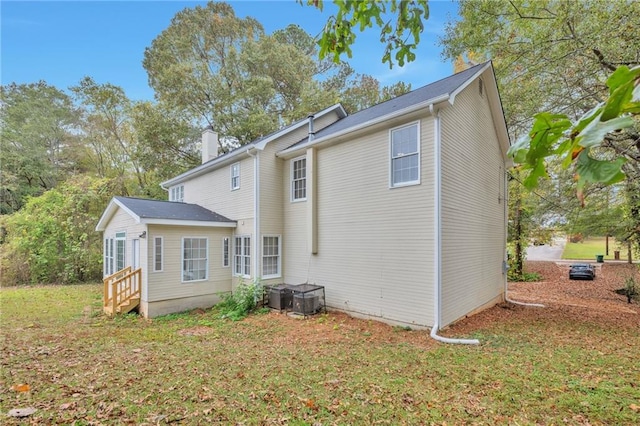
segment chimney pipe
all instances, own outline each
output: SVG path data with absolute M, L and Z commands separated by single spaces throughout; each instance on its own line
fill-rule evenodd
M 210 126 L 203 131 L 202 136 L 202 148 L 201 152 L 202 156 L 202 164 L 212 159 L 217 157 L 219 154 L 219 150 L 218 135 Z
M 308 141 L 312 141 L 314 138 L 314 116 L 315 115 L 311 114 L 309 116 L 308 114 L 309 124 L 308 137 Z

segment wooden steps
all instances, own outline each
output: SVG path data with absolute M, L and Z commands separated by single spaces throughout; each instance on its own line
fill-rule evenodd
M 140 297 L 133 297 L 123 302 L 117 306 L 115 314 L 124 314 L 129 312 L 139 306 L 140 302 Z M 112 306 L 104 306 L 104 311 L 107 315 L 111 316 L 115 315 L 112 312 Z
M 141 295 L 141 267 L 133 271 L 130 266 L 103 279 L 104 286 L 103 307 L 105 314 L 110 316 L 127 313 L 139 306 Z

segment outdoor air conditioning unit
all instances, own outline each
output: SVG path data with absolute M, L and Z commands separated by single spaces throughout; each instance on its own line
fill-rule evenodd
M 308 294 L 293 294 L 293 312 L 304 315 L 308 315 L 316 313 L 320 308 L 320 300 L 318 295 Z
M 284 285 L 276 285 L 268 288 L 268 306 L 273 309 L 276 309 L 281 311 L 288 310 L 292 308 L 292 293 L 288 286 Z

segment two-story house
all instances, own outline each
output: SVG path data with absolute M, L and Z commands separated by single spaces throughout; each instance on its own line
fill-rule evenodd
M 271 284 L 315 283 L 325 287 L 327 307 L 356 315 L 414 327 L 440 327 L 503 300 L 506 283 L 506 252 L 507 194 L 505 172 L 509 140 L 492 65 L 487 62 L 349 116 L 339 103 L 224 155 L 218 155 L 217 135 L 209 129 L 203 133 L 202 164 L 161 184 L 169 192 L 169 202 L 114 197 L 95 229 L 104 233 L 104 273 L 106 277 L 128 266 L 139 270 L 139 310 L 147 317 L 216 304 L 222 292 L 231 292 L 240 279 Z

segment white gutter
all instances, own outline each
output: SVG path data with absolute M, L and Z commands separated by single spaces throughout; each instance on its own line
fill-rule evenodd
M 434 198 L 435 208 L 434 214 L 435 218 L 434 223 L 434 291 L 434 323 L 431 329 L 430 336 L 436 340 L 445 343 L 475 345 L 481 343 L 476 339 L 460 339 L 443 337 L 437 334 L 441 320 L 441 301 L 442 261 L 441 208 L 441 140 L 440 117 L 440 111 L 434 109 L 434 104 L 429 104 L 429 111 L 434 118 L 434 164 L 435 181 Z
M 260 238 L 259 234 L 260 230 L 260 202 L 259 198 L 260 194 L 259 187 L 260 180 L 259 179 L 259 152 L 255 147 L 247 148 L 246 152 L 250 157 L 254 158 L 254 227 L 253 231 L 255 236 L 253 244 L 253 252 L 255 271 L 253 275 L 255 281 L 261 280 L 260 266 L 259 264 Z M 250 153 L 250 149 L 256 149 L 255 155 Z
M 302 144 L 291 147 L 277 153 L 276 154 L 277 157 L 286 157 L 301 150 L 305 150 L 309 147 L 326 141 L 335 139 L 353 132 L 368 128 L 379 123 L 417 111 L 428 107 L 431 110 L 434 104 L 446 101 L 449 99 L 448 93 L 437 97 L 385 115 L 376 118 L 328 135 L 322 137 L 314 138 Z

